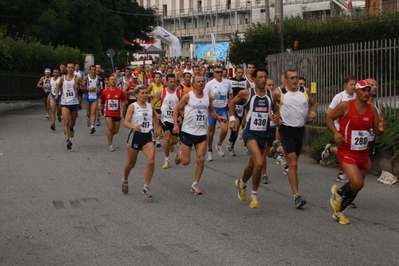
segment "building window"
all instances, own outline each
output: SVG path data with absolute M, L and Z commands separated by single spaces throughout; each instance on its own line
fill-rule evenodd
M 167 6 L 165 3 L 163 6 L 163 16 L 167 16 Z

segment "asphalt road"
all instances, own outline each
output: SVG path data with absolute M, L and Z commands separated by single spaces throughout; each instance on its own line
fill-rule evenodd
M 268 160 L 270 184 L 262 185 L 259 191 L 259 209 L 250 209 L 247 203 L 239 202 L 234 181 L 240 177 L 249 156 L 242 155 L 242 142 L 236 145 L 237 157 L 219 157 L 214 153 L 214 161 L 206 163 L 200 186 L 204 193 L 201 197 L 189 193 L 195 167 L 195 160 L 188 166 L 171 164 L 171 169 L 162 170 L 163 150 L 159 147 L 156 152 L 156 170 L 150 187 L 155 199 L 147 199 L 139 192 L 143 184 L 145 161 L 141 153 L 137 165 L 130 175 L 130 191 L 127 196 L 121 193 L 121 177 L 127 157 L 125 146 L 128 130 L 121 127 L 120 133 L 115 136 L 115 152 L 108 152 L 105 122 L 93 136 L 89 134 L 83 111 L 77 121 L 72 150 L 67 152 L 62 131 L 62 124 L 57 122 L 56 132 L 50 131 L 50 122 L 44 117 L 43 106 L 33 108 L 0 114 L 0 265 L 397 265 L 399 257 L 399 190 L 397 185 L 391 187 L 376 182 L 377 176 L 367 176 L 366 185 L 356 199 L 358 209 L 347 209 L 346 214 L 352 223 L 348 225 L 341 225 L 332 218 L 332 210 L 329 204 L 330 188 L 335 182 L 336 169 L 321 167 L 306 156 L 301 156 L 299 167 L 300 191 L 309 203 L 300 211 L 295 208 L 286 176 L 282 174 L 282 167 Z

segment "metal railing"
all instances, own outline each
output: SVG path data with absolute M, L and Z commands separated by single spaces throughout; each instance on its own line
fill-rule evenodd
M 42 75 L 38 73 L 26 73 L 12 72 L 0 71 L 0 101 L 20 100 L 35 99 L 40 99 L 42 94 L 42 90 L 36 87 L 37 83 Z
M 399 39 L 384 40 L 365 42 L 302 50 L 277 54 L 268 56 L 268 63 L 269 77 L 278 83 L 281 75 L 287 69 L 293 68 L 298 70 L 298 74 L 307 80 L 307 86 L 311 89 L 311 83 L 315 82 L 317 90 L 314 97 L 319 106 L 318 111 L 317 123 L 324 123 L 325 113 L 331 101 L 336 94 L 344 90 L 344 78 L 348 75 L 353 75 L 360 79 L 373 78 L 377 80 L 378 86 L 378 99 L 383 102 L 385 106 L 391 107 L 395 109 L 399 109 Z M 389 108 L 385 108 L 387 115 L 394 115 L 393 110 Z

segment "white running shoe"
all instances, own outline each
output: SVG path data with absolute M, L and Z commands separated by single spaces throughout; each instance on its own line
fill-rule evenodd
M 215 147 L 217 151 L 219 156 L 222 157 L 224 157 L 225 154 L 221 145 L 216 145 Z
M 213 160 L 213 156 L 212 151 L 208 151 L 207 154 L 207 161 L 212 161 Z

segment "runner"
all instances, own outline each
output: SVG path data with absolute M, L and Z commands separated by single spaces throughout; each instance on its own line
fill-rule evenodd
M 90 134 L 94 134 L 96 130 L 94 126 L 97 118 L 98 111 L 97 104 L 98 106 L 98 101 L 100 90 L 100 83 L 98 75 L 96 73 L 96 69 L 95 65 L 91 65 L 89 69 L 89 74 L 84 77 L 83 82 L 86 84 L 87 90 L 85 94 L 87 123 L 87 126 L 90 127 Z
M 116 83 L 116 78 L 113 74 L 109 76 L 107 88 L 101 92 L 98 102 L 98 109 L 103 110 L 102 104 L 104 101 L 104 114 L 105 118 L 108 128 L 107 133 L 107 137 L 109 144 L 109 151 L 112 152 L 115 150 L 113 146 L 113 136 L 119 132 L 121 117 L 125 112 L 126 106 L 126 98 L 125 94 L 121 90 L 117 88 Z
M 51 127 L 50 125 L 51 130 L 55 131 L 56 130 L 55 125 L 55 117 L 57 111 L 57 113 L 58 121 L 61 122 L 61 107 L 60 102 L 61 98 L 59 97 L 56 101 L 54 98 L 56 91 L 57 85 L 60 81 L 60 77 L 59 76 L 60 71 L 58 67 L 53 69 L 53 76 L 50 80 L 50 89 L 51 87 L 50 94 L 50 105 L 51 123 Z M 62 95 L 60 91 L 59 96 Z
M 194 181 L 189 191 L 197 196 L 203 194 L 198 185 L 204 168 L 204 162 L 207 144 L 207 124 L 208 114 L 212 116 L 215 120 L 222 122 L 227 122 L 227 117 L 218 116 L 211 103 L 212 100 L 210 96 L 204 93 L 205 84 L 205 80 L 203 76 L 196 76 L 194 79 L 194 90 L 184 95 L 175 108 L 173 114 L 173 118 L 174 124 L 173 133 L 177 134 L 180 132 L 179 136 L 182 143 L 180 148 L 175 157 L 175 163 L 179 165 L 180 161 L 183 165 L 188 165 L 190 161 L 191 152 L 193 144 L 196 151 L 196 157 L 197 165 L 194 176 Z M 184 108 L 184 118 L 181 133 L 177 121 L 178 115 Z
M 129 81 L 125 82 L 125 84 L 123 90 L 127 98 L 127 105 L 129 105 L 137 100 L 135 94 L 135 90 L 134 92 L 135 87 L 139 85 L 137 74 L 133 73 L 132 74 Z
M 166 78 L 167 82 L 167 87 L 164 88 L 161 93 L 156 94 L 152 102 L 153 106 L 160 101 L 161 103 L 161 112 L 160 119 L 161 125 L 163 129 L 164 135 L 164 150 L 165 160 L 162 169 L 168 169 L 170 164 L 169 163 L 169 156 L 170 152 L 174 152 L 174 145 L 178 142 L 177 134 L 173 133 L 173 126 L 174 128 L 173 119 L 173 111 L 175 107 L 180 100 L 182 95 L 180 89 L 176 89 L 175 82 L 176 79 L 175 74 L 168 74 Z
M 304 133 L 304 125 L 306 120 L 313 121 L 316 116 L 317 105 L 308 89 L 303 87 L 298 86 L 298 72 L 294 69 L 288 69 L 285 72 L 286 87 L 282 88 L 273 91 L 273 99 L 280 107 L 280 112 L 282 123 L 279 127 L 279 130 L 282 144 L 289 169 L 288 173 L 288 177 L 292 192 L 294 196 L 294 201 L 296 208 L 300 208 L 306 204 L 306 200 L 302 198 L 298 191 L 298 176 L 297 172 L 298 164 L 298 159 L 301 152 Z M 275 149 L 281 145 L 280 141 L 276 140 L 273 144 L 272 154 L 275 154 Z
M 268 74 L 266 68 L 256 68 L 253 73 L 255 88 L 251 88 L 247 90 L 241 90 L 229 104 L 229 108 L 230 114 L 235 114 L 235 105 L 245 102 L 245 110 L 247 114 L 247 119 L 243 134 L 244 142 L 249 151 L 250 157 L 249 162 L 245 168 L 241 179 L 237 179 L 235 183 L 238 190 L 238 198 L 242 201 L 246 201 L 246 182 L 252 177 L 252 187 L 250 208 L 258 208 L 259 204 L 257 194 L 261 176 L 261 171 L 265 163 L 263 154 L 267 143 L 271 141 L 267 132 L 269 125 L 269 118 L 271 115 L 271 110 L 274 110 L 273 120 L 277 124 L 279 113 L 278 106 L 272 101 L 272 93 L 265 88 Z M 231 123 L 229 128 L 233 131 L 237 131 L 242 122 L 233 115 L 229 119 Z
M 127 147 L 128 160 L 124 168 L 124 173 L 122 183 L 122 193 L 127 194 L 129 190 L 128 181 L 129 174 L 136 164 L 139 151 L 142 150 L 146 158 L 146 166 L 144 186 L 143 187 L 142 192 L 147 198 L 151 198 L 154 196 L 150 193 L 149 186 L 154 172 L 155 154 L 153 124 L 156 119 L 157 121 L 157 115 L 153 107 L 148 102 L 148 93 L 146 87 L 143 85 L 137 85 L 135 90 L 137 101 L 129 105 L 124 122 L 124 126 L 132 131 L 128 134 Z
M 86 91 L 86 87 L 82 79 L 78 76 L 74 75 L 74 63 L 68 63 L 66 68 L 67 74 L 62 76 L 59 83 L 57 85 L 56 92 L 53 98 L 57 101 L 59 94 L 61 98 L 60 102 L 61 106 L 62 116 L 64 120 L 64 137 L 65 135 L 67 149 L 70 150 L 72 146 L 72 143 L 70 139 L 74 137 L 74 128 L 79 107 L 78 90 Z M 62 91 L 60 95 L 61 88 Z
M 214 69 L 214 79 L 207 83 L 203 92 L 211 96 L 212 104 L 215 111 L 219 116 L 227 117 L 228 102 L 233 99 L 233 91 L 230 82 L 226 79 L 222 79 L 222 74 L 223 68 L 220 66 L 216 66 Z M 208 144 L 207 161 L 213 161 L 213 156 L 212 151 L 213 139 L 215 132 L 216 120 L 209 114 L 208 121 Z M 221 131 L 219 137 L 217 144 L 215 147 L 220 157 L 223 157 L 225 154 L 223 150 L 222 144 L 227 135 L 228 129 L 228 121 L 219 122 Z
M 37 84 L 37 88 L 39 88 L 43 90 L 42 95 L 42 100 L 45 108 L 46 114 L 46 118 L 49 119 L 49 110 L 50 108 L 49 97 L 51 86 L 50 88 L 51 70 L 48 68 L 46 68 L 44 72 L 45 75 L 39 79 L 38 83 Z
M 150 102 L 154 98 L 157 93 L 161 92 L 164 87 L 162 83 L 162 74 L 157 72 L 154 75 L 154 82 L 149 85 L 151 86 L 148 86 L 147 90 L 151 97 L 150 98 Z M 154 125 L 155 130 L 156 134 L 156 147 L 161 147 L 160 140 L 160 139 L 162 132 L 162 128 L 160 125 L 159 121 L 156 121 Z M 160 102 L 153 107 L 155 107 L 155 111 L 159 114 L 161 113 L 160 106 Z M 161 64 L 161 68 L 165 69 L 166 65 L 167 64 Z
M 333 132 L 335 140 L 338 146 L 338 156 L 349 181 L 342 186 L 333 185 L 331 191 L 332 193 L 330 201 L 334 211 L 333 218 L 339 221 L 340 224 L 348 224 L 351 222 L 345 216 L 343 212 L 348 205 L 352 202 L 363 187 L 365 176 L 369 167 L 369 131 L 372 127 L 374 132 L 377 136 L 385 132 L 386 126 L 384 118 L 378 115 L 376 108 L 369 104 L 370 97 L 371 85 L 365 80 L 359 80 L 356 85 L 356 99 L 339 103 L 327 117 L 326 120 L 327 127 Z M 339 119 L 340 130 L 335 129 L 334 121 Z

